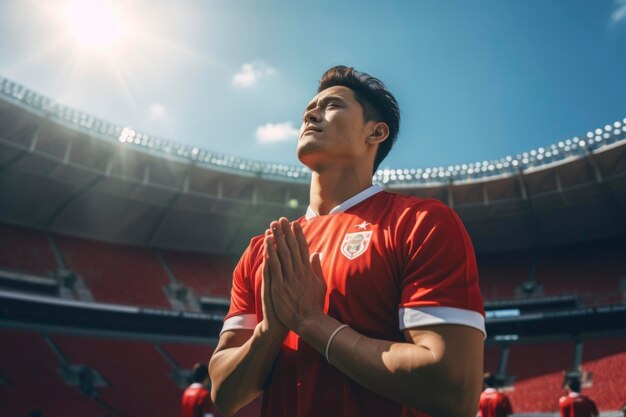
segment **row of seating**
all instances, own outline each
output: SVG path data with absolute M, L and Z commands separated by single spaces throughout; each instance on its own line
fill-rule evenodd
M 178 415 L 183 386 L 177 384 L 176 371 L 190 369 L 196 362 L 208 360 L 212 351 L 211 345 L 188 342 L 161 342 L 131 338 L 107 336 L 88 336 L 58 333 L 45 333 L 4 328 L 0 328 L 0 401 L 3 416 L 26 416 L 34 410 L 41 410 L 46 417 L 64 416 L 75 417 L 87 415 L 116 417 L 154 415 Z M 570 370 L 574 363 L 574 340 L 565 340 L 556 342 L 513 343 L 508 346 L 508 357 L 504 371 L 511 383 L 505 388 L 517 413 L 543 412 L 548 413 L 557 411 L 558 399 L 563 393 L 564 371 Z M 587 376 L 587 382 L 583 384 L 583 392 L 593 398 L 601 410 L 615 410 L 620 408 L 626 398 L 626 376 L 623 371 L 626 367 L 626 336 L 584 340 L 582 344 L 582 370 Z M 91 396 L 63 377 L 62 368 L 70 365 L 88 368 L 96 372 L 103 383 L 96 385 L 96 394 Z M 485 369 L 497 374 L 504 348 L 500 345 L 488 345 L 485 351 Z M 259 414 L 259 400 L 239 412 L 238 417 L 253 417 Z
M 49 236 L 41 232 L 0 223 L 0 269 L 4 269 L 38 275 L 48 276 L 59 267 L 53 251 L 53 243 L 66 267 L 81 276 L 97 301 L 167 308 L 172 306 L 165 289 L 172 279 L 192 290 L 196 296 L 229 297 L 234 260 L 224 256 L 164 250 L 157 253 L 149 249 L 125 245 L 106 243 L 57 235 Z M 603 305 L 623 302 L 626 282 L 626 263 L 622 261 L 626 245 L 604 245 L 595 243 L 564 248 L 547 249 L 534 256 L 528 251 L 478 255 L 480 282 L 485 300 L 507 300 L 526 297 L 571 294 L 579 295 L 587 305 Z M 526 292 L 524 284 L 529 282 L 537 284 Z M 166 267 L 171 271 L 173 277 L 167 276 Z
M 197 297 L 205 296 L 226 298 L 230 297 L 230 285 L 233 263 L 229 257 L 174 251 L 164 251 L 157 253 L 149 249 L 126 245 L 108 243 L 56 235 L 49 236 L 41 232 L 0 223 L 0 269 L 42 276 L 50 276 L 57 270 L 61 261 L 64 267 L 79 275 L 93 295 L 95 301 L 152 307 L 171 308 L 165 289 L 172 281 L 158 255 L 172 272 L 174 280 L 193 291 Z M 53 244 L 58 251 L 60 262 L 55 259 Z
M 158 343 L 154 341 L 116 337 L 74 335 L 58 333 L 45 333 L 4 328 L 0 327 L 0 415 L 10 417 L 27 416 L 37 409 L 46 417 L 105 417 L 180 416 L 180 402 L 184 386 L 178 385 L 174 376 L 177 371 L 188 370 L 197 362 L 208 362 L 213 348 L 208 344 L 177 342 Z M 64 366 L 86 367 L 96 372 L 103 384 L 96 384 L 96 394 L 91 396 L 74 383 L 63 377 Z M 254 417 L 259 415 L 259 401 L 255 401 L 235 415 L 239 417 Z
M 504 349 L 502 345 L 486 345 L 484 366 L 486 371 L 499 375 L 507 381 L 504 390 L 510 398 L 515 412 L 558 412 L 558 399 L 563 394 L 564 372 L 574 370 L 575 344 L 574 339 L 554 342 L 522 343 L 513 343 L 507 346 L 508 355 L 503 369 L 499 369 Z M 623 371 L 626 367 L 626 337 L 610 337 L 606 338 L 586 340 L 582 342 L 582 356 L 580 365 L 583 376 L 583 392 L 592 397 L 601 410 L 616 410 L 621 408 L 626 400 L 626 375 Z

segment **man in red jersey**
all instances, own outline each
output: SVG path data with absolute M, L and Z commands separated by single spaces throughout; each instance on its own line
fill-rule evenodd
M 589 397 L 580 394 L 580 380 L 576 378 L 570 378 L 567 383 L 567 387 L 569 392 L 568 395 L 561 397 L 559 401 L 560 417 L 597 417 L 599 414 L 596 404 Z
M 479 409 L 479 417 L 506 417 L 513 414 L 512 406 L 507 396 L 503 393 L 497 390 L 497 381 L 495 375 L 486 372 L 483 381 L 484 390 L 480 396 Z
M 184 391 L 182 399 L 182 417 L 213 417 L 213 408 L 210 397 L 210 393 L 207 388 L 210 381 L 207 364 L 203 363 L 196 363 L 192 370 L 192 379 L 193 383 Z
M 398 133 L 400 116 L 396 100 L 379 79 L 340 65 L 324 73 L 316 95 L 304 111 L 297 151 L 299 160 L 312 170 L 309 207 L 305 216 L 292 223 L 284 218 L 272 222 L 265 234 L 252 239 L 234 272 L 231 306 L 210 364 L 213 398 L 218 411 L 230 415 L 263 392 L 262 415 L 275 417 L 342 416 L 418 416 L 475 417 L 481 386 L 484 328 L 484 314 L 472 245 L 463 225 L 452 210 L 436 200 L 417 198 L 385 192 L 380 185 L 372 185 L 372 175 L 390 149 Z

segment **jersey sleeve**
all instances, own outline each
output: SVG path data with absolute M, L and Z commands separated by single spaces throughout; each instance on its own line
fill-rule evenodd
M 256 298 L 254 288 L 254 277 L 256 256 L 261 256 L 259 252 L 261 245 L 262 237 L 258 236 L 252 239 L 247 249 L 243 254 L 234 270 L 233 275 L 230 305 L 229 311 L 225 317 L 223 327 L 219 335 L 228 330 L 247 329 L 254 329 L 258 321 L 256 313 Z
M 437 200 L 427 199 L 406 210 L 399 224 L 402 229 L 397 235 L 401 236 L 401 241 L 396 243 L 403 250 L 404 264 L 401 282 L 401 301 L 399 307 L 400 329 L 405 329 L 440 324 L 456 324 L 465 325 L 478 329 L 485 335 L 484 311 L 483 302 L 478 283 L 478 276 L 474 250 L 467 232 L 457 215 L 447 206 Z

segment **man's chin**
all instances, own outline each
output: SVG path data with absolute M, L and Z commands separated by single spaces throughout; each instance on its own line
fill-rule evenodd
M 298 158 L 301 163 L 310 168 L 314 162 L 321 153 L 322 146 L 314 141 L 303 139 L 298 144 L 296 153 Z

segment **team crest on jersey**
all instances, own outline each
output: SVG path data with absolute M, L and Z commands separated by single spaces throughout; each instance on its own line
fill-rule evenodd
M 355 259 L 366 251 L 369 245 L 371 239 L 372 231 L 363 231 L 361 232 L 349 233 L 345 235 L 344 241 L 341 246 L 341 251 L 344 256 L 351 260 Z

